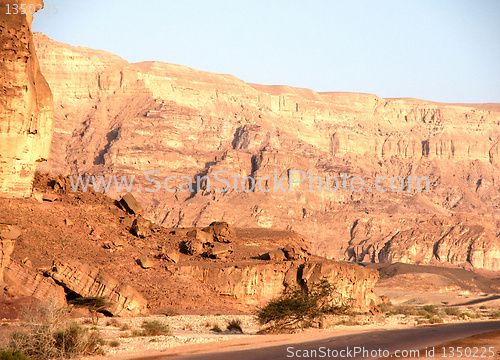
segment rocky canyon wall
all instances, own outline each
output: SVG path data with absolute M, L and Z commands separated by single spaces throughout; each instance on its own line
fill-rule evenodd
M 255 306 L 259 306 L 279 297 L 288 286 L 310 285 L 317 282 L 321 279 L 325 279 L 335 286 L 336 293 L 342 301 L 348 302 L 355 310 L 365 312 L 369 311 L 380 303 L 380 298 L 372 291 L 379 277 L 377 272 L 356 265 L 324 260 L 318 261 L 309 261 L 301 264 L 292 262 L 269 263 L 261 265 L 252 264 L 231 266 L 207 267 L 197 265 L 169 266 L 167 270 L 175 276 L 188 276 L 209 286 L 220 296 L 225 296 L 236 299 L 242 303 Z
M 53 111 L 51 90 L 40 70 L 36 54 L 31 31 L 32 16 L 29 12 L 25 14 L 7 14 L 6 8 L 7 3 L 13 10 L 13 4 L 20 5 L 21 1 L 7 1 L 1 0 L 0 5 L 2 9 L 0 13 L 0 46 L 1 50 L 0 69 L 0 84 L 1 88 L 0 109 L 0 196 L 7 197 L 24 197 L 30 195 L 35 170 L 39 163 L 48 158 L 52 138 L 53 122 Z M 30 0 L 21 2 L 29 9 L 30 5 L 38 10 L 43 8 L 43 1 Z
M 248 84 L 232 76 L 209 73 L 181 66 L 154 62 L 130 64 L 115 55 L 56 42 L 39 33 L 34 36 L 42 70 L 54 92 L 55 124 L 53 148 L 49 162 L 41 165 L 41 171 L 65 174 L 135 176 L 133 191 L 146 209 L 146 216 L 166 226 L 206 226 L 213 221 L 223 220 L 239 227 L 271 227 L 294 230 L 313 240 L 313 251 L 317 254 L 337 259 L 370 259 L 376 261 L 429 261 L 494 270 L 499 267 L 492 259 L 494 252 L 472 253 L 470 249 L 481 248 L 484 237 L 496 249 L 499 245 L 498 233 L 500 172 L 499 168 L 500 108 L 497 104 L 446 104 L 414 99 L 384 99 L 374 95 L 349 93 L 320 93 L 306 89 Z M 481 237 L 463 235 L 455 244 L 461 256 L 447 256 L 430 249 L 429 244 L 446 243 L 437 235 L 427 242 L 408 231 L 397 234 L 409 240 L 385 246 L 395 236 L 401 221 L 418 226 L 413 221 L 435 215 L 446 218 L 459 213 L 467 214 L 465 227 L 479 225 L 485 216 L 492 230 L 481 230 Z M 282 186 L 287 190 L 292 169 L 307 171 L 323 179 L 329 176 L 363 177 L 366 188 L 372 187 L 377 176 L 388 176 L 380 185 L 389 190 L 389 178 L 396 176 L 406 179 L 410 176 L 427 177 L 428 191 L 408 192 L 406 185 L 401 192 L 354 191 L 350 188 L 329 193 L 315 178 L 309 191 L 309 181 L 293 186 L 293 191 L 275 191 L 274 177 L 283 177 Z M 271 191 L 243 191 L 232 188 L 225 193 L 214 192 L 214 174 L 220 170 L 227 171 L 226 178 L 251 176 Z M 381 215 L 385 223 L 379 235 L 353 239 L 350 231 L 366 218 L 378 219 Z M 196 175 L 212 178 L 212 184 L 202 182 L 200 191 L 179 191 L 183 175 L 195 179 Z M 431 251 L 420 260 L 414 257 L 396 255 L 395 247 L 414 246 Z M 162 190 L 151 194 L 143 190 L 157 187 L 143 176 L 149 170 L 158 170 L 151 177 L 161 182 Z M 440 234 L 450 227 L 444 223 L 431 230 Z M 163 179 L 174 176 L 167 184 L 176 192 L 165 191 Z M 112 187 L 108 194 L 118 198 L 118 191 Z M 367 249 L 370 242 L 377 242 L 376 250 Z

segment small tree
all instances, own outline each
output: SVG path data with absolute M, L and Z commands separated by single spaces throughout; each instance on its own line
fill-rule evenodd
M 321 279 L 319 282 L 315 283 L 309 288 L 304 286 L 286 289 L 283 295 L 279 298 L 271 301 L 264 307 L 258 310 L 256 315 L 258 320 L 261 325 L 270 325 L 262 332 L 280 332 L 293 329 L 301 325 L 306 325 L 312 322 L 321 320 L 324 315 L 329 314 L 346 314 L 350 308 L 350 301 L 345 301 L 335 290 L 335 286 L 325 279 Z
M 102 297 L 80 297 L 70 301 L 70 305 L 71 304 L 77 307 L 86 308 L 90 311 L 93 325 L 97 325 L 99 318 L 99 314 L 108 310 L 111 305 L 109 301 Z

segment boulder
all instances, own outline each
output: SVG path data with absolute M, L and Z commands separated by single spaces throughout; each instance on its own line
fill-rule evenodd
M 285 260 L 285 255 L 282 250 L 275 250 L 259 255 L 259 256 L 262 260 L 281 261 Z
M 147 301 L 137 290 L 130 286 L 109 275 L 97 267 L 81 263 L 75 260 L 63 261 L 55 260 L 51 271 L 46 272 L 48 275 L 67 290 L 72 292 L 78 296 L 85 297 L 103 297 L 112 304 L 107 310 L 114 316 L 135 316 L 147 314 Z
M 282 250 L 287 260 L 308 260 L 311 254 L 306 249 L 299 247 L 290 245 L 286 245 Z
M 231 253 L 232 253 L 232 249 L 230 245 L 226 244 L 219 243 L 215 243 L 208 249 L 207 254 L 207 256 L 213 258 L 221 258 L 225 257 Z
M 4 269 L 10 262 L 10 256 L 14 249 L 14 241 L 10 239 L 6 239 L 0 238 L 0 283 L 2 283 L 4 278 L 3 273 Z
M 282 250 L 287 260 L 295 260 L 299 257 L 296 255 L 298 255 L 293 247 L 289 245 L 286 245 Z
M 45 193 L 44 195 L 43 193 L 42 199 L 43 201 L 52 202 L 59 200 L 59 196 L 57 194 L 49 193 Z
M 181 242 L 180 245 L 180 251 L 185 254 L 190 255 L 195 255 L 200 253 L 204 250 L 203 242 L 197 239 L 189 239 L 191 240 L 186 240 Z
M 230 243 L 234 238 L 234 231 L 230 225 L 226 222 L 212 222 L 209 226 L 203 229 L 205 231 L 212 235 L 214 241 L 225 243 Z
M 189 231 L 185 234 L 189 237 L 195 238 L 203 242 L 209 242 L 213 241 L 213 237 L 209 232 L 198 229 L 194 229 L 194 230 Z
M 131 231 L 136 237 L 144 238 L 152 235 L 151 227 L 151 221 L 145 219 L 140 216 L 134 220 L 131 227 Z
M 171 251 L 173 252 L 167 252 L 165 255 L 165 260 L 169 261 L 173 263 L 179 263 L 180 258 L 179 253 Z
M 22 231 L 18 226 L 6 224 L 0 224 L 0 239 L 14 240 L 18 238 L 18 237 L 22 235 Z
M 154 265 L 153 261 L 150 259 L 146 257 L 145 258 L 141 258 L 137 260 L 138 265 L 139 265 L 144 269 L 148 269 L 153 267 Z
M 120 200 L 120 204 L 125 210 L 131 214 L 136 215 L 143 215 L 144 211 L 142 207 L 131 193 L 126 193 Z

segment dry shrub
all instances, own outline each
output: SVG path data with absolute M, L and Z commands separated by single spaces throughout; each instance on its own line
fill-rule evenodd
M 241 327 L 241 323 L 242 323 L 240 319 L 230 319 L 232 320 L 228 321 L 227 330 L 230 331 L 234 332 L 243 333 L 243 331 Z
M 150 321 L 144 321 L 142 325 L 143 330 L 142 331 L 142 336 L 147 336 L 170 335 L 170 330 L 169 325 L 163 323 L 157 320 L 154 320 Z
M 76 323 L 69 321 L 69 312 L 67 308 L 60 307 L 54 303 L 42 303 L 29 306 L 22 311 L 22 318 L 26 323 L 25 329 L 12 333 L 11 345 L 14 350 L 22 352 L 25 355 L 37 360 L 44 360 L 58 358 L 72 357 L 82 355 L 94 355 L 103 353 L 100 347 L 102 340 L 97 332 L 93 331 L 89 331 Z

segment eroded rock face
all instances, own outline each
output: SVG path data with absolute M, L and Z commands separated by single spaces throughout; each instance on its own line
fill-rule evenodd
M 112 54 L 56 43 L 41 34 L 35 37 L 43 71 L 53 89 L 56 104 L 54 150 L 50 161 L 42 165 L 44 170 L 59 173 L 135 176 L 134 183 L 144 191 L 134 194 L 145 209 L 145 217 L 165 226 L 206 227 L 214 221 L 225 221 L 235 227 L 256 227 L 292 229 L 313 241 L 312 253 L 330 258 L 381 261 L 436 262 L 494 270 L 498 267 L 494 259 L 499 243 L 498 237 L 500 164 L 500 106 L 496 104 L 446 104 L 414 99 L 384 99 L 374 95 L 347 93 L 323 93 L 284 86 L 265 86 L 246 83 L 232 76 L 208 73 L 180 66 L 155 62 L 130 64 Z M 433 246 L 441 239 L 437 235 L 425 240 L 423 234 L 410 232 L 420 226 L 416 219 L 434 214 L 445 217 L 462 212 L 474 215 L 469 225 L 479 225 L 481 217 L 487 217 L 494 228 L 474 241 L 457 241 L 454 253 L 448 251 L 444 239 L 435 255 Z M 428 193 L 425 180 L 422 192 L 394 192 L 326 190 L 324 182 L 329 175 L 340 179 L 342 174 L 363 177 L 366 188 L 373 188 L 376 176 L 399 177 L 417 176 L 428 178 Z M 250 175 L 265 190 L 243 192 L 241 181 L 234 190 L 233 173 L 242 178 Z M 175 176 L 166 183 L 170 189 L 179 188 L 188 175 L 199 190 L 172 193 L 164 190 L 164 179 Z M 144 174 L 149 170 L 160 170 L 152 178 L 158 180 L 162 190 L 148 195 L 144 189 L 155 189 L 157 185 L 146 180 Z M 224 193 L 214 192 L 215 188 L 225 188 L 224 184 L 215 182 L 214 176 L 220 169 L 228 173 L 218 176 L 231 184 L 231 189 Z M 353 225 L 358 221 L 361 225 L 365 219 L 376 218 L 370 231 L 362 238 L 360 228 Z M 290 180 L 299 180 L 301 175 L 290 173 L 293 169 L 305 171 L 312 181 L 293 185 Z M 431 230 L 442 235 L 450 228 L 441 223 Z M 206 180 L 195 182 L 196 175 L 210 177 L 211 183 Z M 385 190 L 390 189 L 388 180 L 378 184 Z M 108 194 L 118 199 L 120 195 L 112 188 Z M 311 177 L 322 178 L 322 192 L 318 180 Z M 281 187 L 274 181 L 282 178 Z
M 351 237 L 350 244 L 346 250 L 346 258 L 351 260 L 380 263 L 393 263 L 398 262 L 410 264 L 435 265 L 450 264 L 469 269 L 473 268 L 500 271 L 500 242 L 498 236 L 498 223 L 484 219 L 460 214 L 452 216 L 423 216 L 418 219 L 410 220 L 400 216 L 390 219 L 386 219 L 380 216 L 359 218 L 354 221 L 350 230 Z
M 377 271 L 366 269 L 356 265 L 325 260 L 320 260 L 303 263 L 295 262 L 283 262 L 254 265 L 220 266 L 185 265 L 181 266 L 168 265 L 168 270 L 177 275 L 185 275 L 190 276 L 209 285 L 220 296 L 226 296 L 234 298 L 244 304 L 262 306 L 272 299 L 281 296 L 286 286 L 296 286 L 300 283 L 311 284 L 323 279 L 329 280 L 334 286 L 343 299 L 353 299 L 353 309 L 361 311 L 368 311 L 381 302 L 379 297 L 372 291 L 379 277 Z
M 52 269 L 49 273 L 52 278 L 59 284 L 79 296 L 86 297 L 104 297 L 113 305 L 107 310 L 112 314 L 118 316 L 135 316 L 147 313 L 147 300 L 138 292 L 132 287 L 121 282 L 117 279 L 104 273 L 98 268 L 83 264 L 75 260 L 65 262 L 55 261 Z
M 16 0 L 1 0 L 0 25 L 0 85 L 1 89 L 0 112 L 0 196 L 7 197 L 25 197 L 30 195 L 35 171 L 38 163 L 48 158 L 52 138 L 53 124 L 53 108 L 51 91 L 44 77 L 40 71 L 31 32 L 32 17 L 30 13 L 26 15 L 18 14 L 6 14 L 5 4 L 25 4 L 27 9 L 33 4 L 37 10 L 43 7 L 43 2 L 39 0 L 20 1 Z
M 23 264 L 12 260 L 10 256 L 14 249 L 14 242 L 22 233 L 20 228 L 14 225 L 0 224 L 0 285 L 7 285 L 14 288 L 16 293 L 31 297 L 43 301 L 52 301 L 60 305 L 66 304 L 64 289 L 56 284 L 51 278 L 44 277 L 42 273 L 30 268 L 27 264 Z
M 14 243 L 12 240 L 8 239 L 4 239 L 0 238 L 0 282 L 4 280 L 3 271 L 4 273 L 4 268 L 6 268 L 10 262 L 10 256 L 13 251 L 14 247 Z
M 6 266 L 4 270 L 4 282 L 9 285 L 14 286 L 20 294 L 32 297 L 44 302 L 50 301 L 62 306 L 66 304 L 66 298 L 64 289 L 55 283 L 53 279 L 44 276 L 42 273 L 32 269 L 24 264 L 19 263 L 11 260 Z

